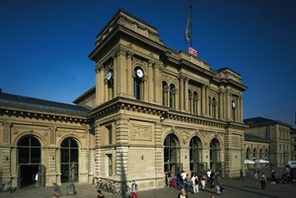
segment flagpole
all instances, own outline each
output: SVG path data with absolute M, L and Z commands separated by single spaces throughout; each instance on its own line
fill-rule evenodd
M 190 30 L 190 47 L 192 47 L 192 5 L 190 5 L 190 14 L 191 22 L 190 27 L 191 25 Z

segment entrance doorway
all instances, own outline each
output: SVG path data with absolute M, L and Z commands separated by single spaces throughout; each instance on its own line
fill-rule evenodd
M 78 171 L 79 169 L 78 164 L 79 160 L 78 151 L 78 145 L 76 141 L 72 138 L 66 138 L 61 144 L 61 182 L 74 182 L 78 181 Z
M 25 136 L 19 140 L 18 144 L 18 157 L 19 177 L 18 186 L 21 187 L 27 186 L 33 184 L 37 182 L 38 182 L 39 185 L 41 181 L 40 167 L 41 159 L 41 147 L 40 143 L 37 138 L 34 137 L 30 135 L 31 136 Z M 38 172 L 38 179 L 36 182 L 35 177 Z

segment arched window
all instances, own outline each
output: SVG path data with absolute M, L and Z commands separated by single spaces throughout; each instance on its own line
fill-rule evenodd
M 193 95 L 193 113 L 196 114 L 198 113 L 198 96 L 197 92 L 194 92 Z
M 263 159 L 263 149 L 260 149 L 259 152 L 259 159 Z
M 144 95 L 143 86 L 143 80 L 144 74 L 143 70 L 139 67 L 136 67 L 134 71 L 134 97 L 139 100 L 142 99 L 143 99 L 143 93 Z
M 253 159 L 255 162 L 256 158 L 256 154 L 257 152 L 255 147 L 253 150 Z
M 164 80 L 162 83 L 162 103 L 164 106 L 168 106 L 168 85 Z
M 180 172 L 182 168 L 178 162 L 178 148 L 179 142 L 177 137 L 173 134 L 170 134 L 165 138 L 164 143 L 164 168 L 165 172 L 169 172 L 169 171 L 175 175 Z
M 190 141 L 190 158 L 189 156 L 190 164 L 190 170 L 191 172 L 200 173 L 203 169 L 201 161 L 201 150 L 202 150 L 201 146 L 201 142 L 199 138 L 197 137 L 193 137 Z
M 209 116 L 213 115 L 212 114 L 211 103 L 212 105 L 211 97 L 209 97 L 208 100 L 208 108 Z
M 106 75 L 106 80 L 108 92 L 108 96 L 107 97 L 109 100 L 113 98 L 114 96 L 114 85 L 113 74 L 113 70 L 111 69 L 109 69 Z
M 61 182 L 71 182 L 78 181 L 78 172 L 79 168 L 78 167 L 79 158 L 78 153 L 78 145 L 76 141 L 72 138 L 67 138 L 63 140 L 61 144 Z
M 192 104 L 193 96 L 191 91 L 189 88 L 188 92 L 188 96 L 189 102 L 188 100 L 189 105 L 188 103 L 189 107 L 189 112 L 193 113 L 192 112 Z
M 176 85 L 172 84 L 170 86 L 170 109 L 175 110 L 175 98 L 176 92 L 175 94 L 176 90 L 175 86 Z
M 20 185 L 21 187 L 25 186 L 30 185 L 36 182 L 35 180 L 35 176 L 38 172 L 39 176 L 38 182 L 42 180 L 41 175 L 42 172 L 42 176 L 46 173 L 42 171 L 41 171 L 40 167 L 41 163 L 41 146 L 39 140 L 33 136 L 29 135 L 30 136 L 25 136 L 21 138 L 17 144 L 18 146 L 18 164 L 20 169 L 19 171 L 21 180 L 20 181 Z
M 212 101 L 212 115 L 215 119 L 216 117 L 216 107 L 217 103 L 215 98 L 213 96 Z
M 246 153 L 246 159 L 252 160 L 250 158 L 250 148 L 247 148 Z
M 219 153 L 220 147 L 219 142 L 215 137 L 210 143 L 210 168 L 216 170 L 216 171 L 221 167 L 218 167 L 218 163 L 220 162 L 219 157 L 220 154 Z

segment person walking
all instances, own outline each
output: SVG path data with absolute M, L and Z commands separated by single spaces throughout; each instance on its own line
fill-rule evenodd
M 264 190 L 266 187 L 267 180 L 264 172 L 263 172 L 260 178 L 260 181 L 262 190 Z
M 97 198 L 105 198 L 105 197 L 101 190 L 97 190 Z
M 53 183 L 54 187 L 53 198 L 59 198 L 61 195 L 61 190 L 57 183 Z
M 222 187 L 221 179 L 219 175 L 219 172 L 216 172 L 214 176 L 214 180 L 213 184 L 215 184 L 212 186 L 215 186 L 217 191 L 217 195 L 221 195 L 222 191 L 221 189 Z
M 138 191 L 137 193 L 138 189 L 138 186 L 135 181 L 136 180 L 133 180 L 131 186 L 131 198 L 138 198 Z
M 206 175 L 203 175 L 201 178 L 201 190 L 204 191 L 205 190 L 206 180 Z
M 180 191 L 179 196 L 178 194 L 178 198 L 188 198 L 188 194 L 187 196 L 185 189 L 182 188 Z
M 194 194 L 199 192 L 198 179 L 198 177 L 194 172 L 191 178 L 191 180 L 193 191 Z

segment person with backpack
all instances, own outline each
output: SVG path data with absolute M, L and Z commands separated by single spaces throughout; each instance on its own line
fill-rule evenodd
M 138 198 L 138 191 L 137 193 L 138 189 L 138 186 L 135 181 L 136 180 L 133 180 L 131 186 L 131 198 Z
M 198 176 L 194 173 L 193 172 L 191 179 L 191 180 L 193 191 L 194 194 L 199 192 L 198 180 Z

